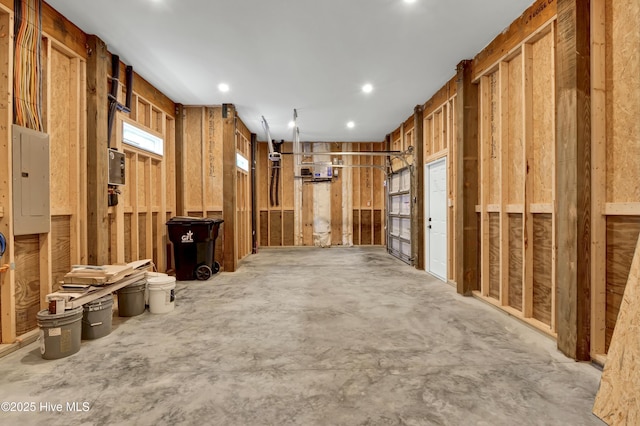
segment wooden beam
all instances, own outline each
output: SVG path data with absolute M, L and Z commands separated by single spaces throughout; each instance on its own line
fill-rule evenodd
M 226 111 L 226 116 L 223 115 L 223 216 L 224 223 L 223 226 L 224 231 L 223 234 L 224 239 L 223 244 L 223 256 L 224 270 L 227 272 L 234 272 L 237 268 L 238 259 L 236 235 L 236 213 L 237 207 L 236 188 L 237 184 L 236 157 L 236 113 L 233 105 L 229 104 L 223 106 L 223 111 Z
M 181 104 L 176 105 L 175 136 L 175 163 L 176 207 L 176 215 L 186 215 L 186 199 L 185 176 L 186 172 L 185 163 L 185 107 Z
M 556 0 L 537 0 L 518 18 L 506 29 L 499 34 L 487 47 L 477 54 L 473 61 L 474 74 L 473 79 L 475 80 L 493 66 L 501 59 L 507 56 L 513 49 L 518 47 L 526 38 L 533 34 L 556 15 Z
M 101 265 L 108 263 L 109 236 L 108 230 L 107 184 L 108 180 L 107 141 L 108 128 L 107 123 L 108 110 L 107 79 L 111 57 L 108 53 L 106 44 L 96 36 L 88 36 L 87 44 L 90 50 L 87 61 L 87 182 L 87 214 L 88 264 Z
M 88 36 L 80 29 L 48 4 L 44 1 L 42 4 L 42 31 L 53 38 L 60 43 L 77 54 L 85 60 L 91 55 L 90 49 L 92 48 L 88 40 L 93 36 Z
M 478 87 L 472 83 L 472 63 L 468 59 L 459 63 L 457 67 L 457 86 L 456 109 L 458 128 L 456 144 L 457 149 L 456 164 L 457 187 L 456 192 L 456 235 L 455 239 L 457 292 L 464 295 L 471 295 L 473 290 L 478 290 L 477 258 L 478 254 L 477 241 L 477 215 L 474 208 L 478 203 Z
M 423 131 L 423 109 L 421 105 L 414 107 L 414 130 L 413 134 L 414 144 L 414 176 L 413 189 L 412 194 L 416 202 L 412 211 L 412 222 L 411 226 L 412 232 L 412 249 L 415 269 L 425 270 L 425 244 L 424 223 L 425 217 L 424 192 L 424 154 Z
M 608 214 L 610 205 L 606 204 L 606 180 L 607 176 L 606 163 L 606 141 L 607 137 L 606 126 L 606 31 L 605 6 L 606 0 L 591 0 L 591 114 L 592 162 L 591 166 L 592 186 L 592 209 L 591 250 L 592 257 L 591 282 L 592 287 L 591 296 L 591 345 L 590 352 L 592 356 L 606 353 L 606 218 L 604 214 Z M 631 203 L 636 205 L 635 214 L 640 215 L 640 203 Z
M 589 2 L 577 0 L 558 0 L 557 42 L 556 51 L 557 140 L 556 149 L 556 194 L 563 194 L 557 198 L 556 230 L 557 238 L 557 265 L 556 272 L 557 294 L 557 319 L 558 347 L 565 355 L 580 360 L 589 360 L 591 249 L 590 223 L 591 219 L 591 180 L 590 77 L 590 17 Z

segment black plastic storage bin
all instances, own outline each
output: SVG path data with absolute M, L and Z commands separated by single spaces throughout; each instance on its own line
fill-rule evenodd
M 219 228 L 223 220 L 191 217 L 174 217 L 167 222 L 169 238 L 174 247 L 175 268 L 177 280 L 207 280 L 220 269 L 219 263 L 214 260 L 215 250 L 215 241 L 218 235 Z

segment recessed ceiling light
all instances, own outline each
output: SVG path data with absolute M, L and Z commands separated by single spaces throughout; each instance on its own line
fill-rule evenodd
M 349 121 L 347 124 L 348 129 L 349 128 L 353 128 L 355 127 L 355 123 L 353 121 Z
M 373 86 L 369 83 L 366 84 L 362 86 L 362 91 L 365 93 L 371 93 L 373 89 Z
M 225 83 L 220 83 L 218 86 L 219 91 L 222 92 L 228 92 L 230 89 L 229 85 Z
M 404 0 L 405 3 L 414 3 L 417 1 L 415 0 Z
M 289 129 L 290 128 L 293 128 L 295 125 L 294 121 L 290 121 L 288 124 Z

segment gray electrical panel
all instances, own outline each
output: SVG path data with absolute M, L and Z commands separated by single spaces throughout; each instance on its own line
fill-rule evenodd
M 117 151 L 113 149 L 109 149 L 108 152 L 109 177 L 108 182 L 109 185 L 125 185 L 125 154 Z
M 12 129 L 13 207 L 14 235 L 21 235 L 37 234 L 50 232 L 50 164 L 49 135 L 19 126 L 13 124 Z

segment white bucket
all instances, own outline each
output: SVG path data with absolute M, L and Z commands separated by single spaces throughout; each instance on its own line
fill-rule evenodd
M 151 271 L 147 271 L 145 274 L 145 278 L 148 280 L 149 278 L 158 277 L 167 278 L 168 274 L 164 273 Z M 145 305 L 149 307 L 149 292 L 148 285 L 145 289 Z
M 150 277 L 147 279 L 149 295 L 149 311 L 153 314 L 158 314 L 167 313 L 173 310 L 175 306 L 175 291 L 176 281 L 175 277 L 167 276 L 160 276 L 156 277 Z

